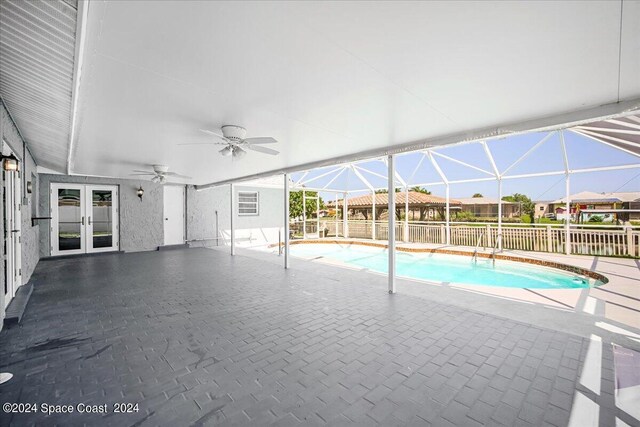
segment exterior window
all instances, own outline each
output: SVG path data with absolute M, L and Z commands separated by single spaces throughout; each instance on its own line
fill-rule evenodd
M 540 206 L 539 209 L 540 211 L 544 211 L 545 210 L 544 206 Z
M 239 215 L 259 215 L 259 211 L 258 202 L 259 201 L 258 192 L 238 192 L 238 211 Z

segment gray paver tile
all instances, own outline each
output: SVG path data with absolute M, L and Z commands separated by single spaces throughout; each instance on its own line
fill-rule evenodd
M 77 259 L 82 274 L 61 268 L 67 260 L 42 261 L 37 271 L 47 283 L 36 286 L 22 326 L 0 332 L 0 369 L 5 360 L 16 360 L 28 353 L 32 359 L 10 365 L 16 381 L 3 386 L 2 394 L 15 399 L 49 401 L 54 397 L 109 403 L 125 398 L 140 403 L 152 425 L 191 424 L 203 419 L 202 424 L 231 425 L 325 425 L 370 425 L 377 423 L 392 425 L 467 425 L 500 423 L 510 425 L 566 425 L 586 345 L 583 339 L 399 293 L 390 300 L 387 294 L 343 271 L 335 281 L 330 270 L 301 280 L 298 271 L 283 272 L 281 268 L 262 261 L 203 249 L 131 254 Z M 616 411 L 611 356 L 605 353 L 603 391 L 599 399 L 603 411 Z M 95 419 L 76 416 L 51 418 L 61 424 L 94 424 Z M 33 350 L 37 344 L 66 339 L 63 346 L 50 348 L 46 353 Z M 13 418 L 13 424 L 38 424 L 37 418 Z M 104 347 L 103 353 L 84 359 Z

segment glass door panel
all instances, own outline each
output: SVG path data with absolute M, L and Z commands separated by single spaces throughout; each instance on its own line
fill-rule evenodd
M 61 252 L 76 251 L 82 250 L 82 237 L 84 225 L 84 218 L 82 210 L 82 191 L 78 188 L 57 188 L 57 216 L 58 220 L 57 251 Z
M 92 214 L 89 218 L 92 229 L 92 248 L 111 248 L 113 245 L 113 223 L 112 210 L 113 204 L 112 202 L 113 194 L 112 190 L 91 190 L 92 209 L 91 210 Z
M 100 252 L 118 250 L 118 222 L 117 213 L 118 195 L 116 186 L 86 186 L 86 196 L 87 204 L 86 209 L 87 215 L 87 252 Z

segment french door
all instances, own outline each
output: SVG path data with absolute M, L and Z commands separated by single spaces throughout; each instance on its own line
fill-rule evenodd
M 118 186 L 69 184 L 51 183 L 50 202 L 52 222 L 51 233 L 51 255 L 65 255 L 111 251 L 118 250 L 119 246 L 118 217 Z
M 15 295 L 17 289 L 22 285 L 21 265 L 21 192 L 20 173 L 15 171 L 3 171 L 4 190 L 3 193 L 4 217 L 5 232 L 4 247 L 5 260 L 4 261 L 5 281 L 4 285 L 5 299 L 5 308 Z

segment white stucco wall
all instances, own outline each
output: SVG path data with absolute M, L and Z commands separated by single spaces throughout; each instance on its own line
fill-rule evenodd
M 283 197 L 283 189 L 262 187 L 235 185 L 235 191 L 234 222 L 236 245 L 242 247 L 264 248 L 269 244 L 278 243 L 279 235 L 283 229 L 284 202 Z M 191 245 L 215 246 L 216 228 L 216 211 L 218 218 L 218 229 L 220 236 L 219 245 L 230 245 L 230 187 L 227 185 L 198 191 L 191 187 L 187 189 L 187 240 L 205 240 L 201 242 L 195 242 Z M 238 193 L 244 191 L 256 191 L 259 195 L 259 215 L 238 215 Z

